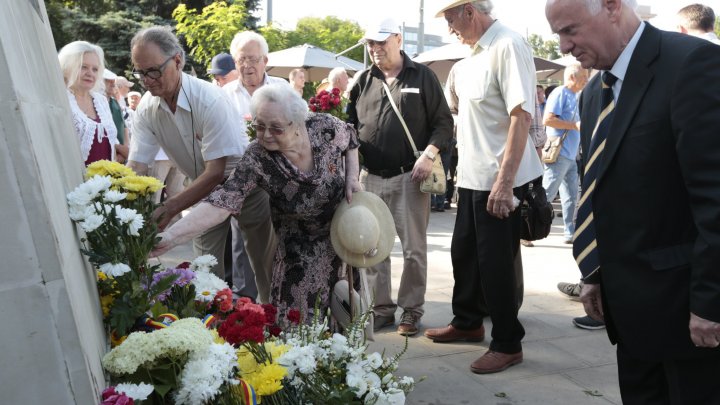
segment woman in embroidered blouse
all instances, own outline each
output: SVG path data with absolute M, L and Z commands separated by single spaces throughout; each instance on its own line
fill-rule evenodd
M 242 210 L 243 199 L 257 186 L 269 193 L 273 221 L 280 240 L 274 259 L 271 294 L 271 301 L 283 311 L 289 308 L 299 308 L 303 314 L 311 314 L 318 296 L 322 312 L 328 308 L 331 289 L 338 279 L 342 262 L 335 252 L 330 241 L 330 224 L 336 208 L 344 197 L 350 202 L 353 192 L 361 189 L 358 180 L 359 167 L 356 132 L 352 126 L 330 115 L 309 113 L 306 103 L 288 84 L 265 84 L 253 94 L 251 106 L 258 141 L 251 143 L 228 180 L 216 189 L 188 215 L 160 235 L 162 239 L 154 254 L 161 254 Z M 238 125 L 242 125 L 242 118 L 238 117 Z
M 103 83 L 100 79 L 104 70 L 104 58 L 103 50 L 97 46 L 84 41 L 75 41 L 64 46 L 60 51 L 58 56 L 67 90 L 68 99 L 72 110 L 72 117 L 76 135 L 79 141 L 82 158 L 86 165 L 98 160 L 114 160 L 116 149 L 125 147 L 118 144 L 117 130 L 114 124 L 107 99 L 104 95 Z

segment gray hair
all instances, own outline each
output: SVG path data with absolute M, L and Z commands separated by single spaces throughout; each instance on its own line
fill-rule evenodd
M 180 67 L 181 71 L 185 64 L 185 53 L 178 39 L 173 33 L 169 26 L 154 26 L 140 30 L 135 34 L 131 41 L 131 50 L 136 46 L 142 46 L 148 43 L 153 43 L 160 49 L 163 55 L 168 58 L 180 53 L 181 58 Z
M 305 74 L 305 70 L 301 68 L 298 68 L 291 70 L 289 74 L 289 80 L 291 80 L 291 81 L 295 79 L 295 77 L 301 73 Z
M 691 4 L 679 10 L 678 15 L 681 19 L 684 27 L 690 30 L 699 30 L 705 32 L 712 32 L 716 21 L 715 14 L 712 8 L 702 4 Z
M 343 67 L 335 67 L 329 72 L 328 77 L 328 82 L 329 82 L 331 86 L 335 87 L 336 84 L 338 84 L 338 81 L 343 74 L 347 77 L 349 78 L 346 71 Z
M 244 31 L 236 34 L 231 43 L 230 48 L 230 52 L 233 58 L 237 61 L 240 50 L 242 48 L 247 44 L 251 42 L 255 42 L 259 45 L 261 52 L 260 56 L 265 57 L 269 54 L 269 47 L 267 42 L 264 37 L 252 31 Z
M 564 81 L 566 82 L 572 78 L 570 77 L 576 77 L 579 72 L 585 71 L 585 69 L 578 63 L 574 63 L 569 65 L 564 69 Z
M 493 5 L 491 0 L 476 0 L 474 1 L 469 1 L 466 3 L 458 6 L 454 9 L 458 15 L 460 14 L 464 8 L 465 4 L 470 4 L 474 9 L 480 13 L 485 14 L 491 14 L 493 9 Z
M 257 110 L 260 105 L 269 102 L 274 102 L 284 108 L 284 116 L 294 124 L 303 125 L 308 113 L 308 105 L 296 91 L 288 83 L 275 83 L 262 86 L 254 92 L 251 101 L 251 113 L 253 117 L 256 116 Z
M 92 90 L 104 93 L 104 83 L 102 77 L 105 67 L 103 50 L 98 46 L 85 41 L 75 41 L 66 45 L 59 51 L 58 56 L 59 63 L 62 71 L 65 84 L 68 89 L 76 83 L 82 68 L 83 58 L 86 53 L 94 53 L 98 56 L 99 62 L 99 70 L 97 73 L 97 79 L 95 85 Z

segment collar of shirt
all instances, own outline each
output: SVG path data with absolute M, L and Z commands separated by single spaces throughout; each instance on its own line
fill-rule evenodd
M 619 78 L 613 86 L 613 91 L 614 99 L 618 101 L 624 78 L 627 72 L 632 55 L 639 41 L 641 35 L 645 27 L 645 23 L 641 22 L 635 33 L 619 56 L 612 68 L 611 68 L 610 73 Z
M 495 19 L 488 29 L 480 38 L 477 42 L 472 48 L 472 55 L 476 55 L 482 51 L 488 49 L 492 44 L 495 38 L 501 29 L 501 24 Z
M 177 107 L 183 109 L 187 111 L 191 111 L 191 107 L 188 98 L 189 94 L 192 94 L 192 90 L 189 84 L 187 74 L 181 72 L 181 87 L 178 91 L 177 102 Z M 161 97 L 159 97 L 160 106 L 166 111 L 171 114 L 173 114 L 166 101 Z

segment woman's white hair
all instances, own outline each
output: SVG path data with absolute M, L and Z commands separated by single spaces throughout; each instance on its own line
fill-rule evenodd
M 274 83 L 262 86 L 254 92 L 251 101 L 251 113 L 253 117 L 256 116 L 257 110 L 259 106 L 265 103 L 272 102 L 276 103 L 284 109 L 284 117 L 294 124 L 303 126 L 308 113 L 308 105 L 294 89 L 288 83 Z
M 87 53 L 95 53 L 99 61 L 99 69 L 97 73 L 97 79 L 95 85 L 92 90 L 104 93 L 104 84 L 102 77 L 105 67 L 103 50 L 98 46 L 85 41 L 75 41 L 66 45 L 59 51 L 58 56 L 59 63 L 63 74 L 65 84 L 67 88 L 71 88 L 78 80 L 81 70 L 84 55 Z
M 242 48 L 247 44 L 251 42 L 256 42 L 260 46 L 261 54 L 260 56 L 265 57 L 269 54 L 269 47 L 267 42 L 264 37 L 252 31 L 244 31 L 236 34 L 233 39 L 230 46 L 230 52 L 234 60 L 238 60 L 240 49 Z

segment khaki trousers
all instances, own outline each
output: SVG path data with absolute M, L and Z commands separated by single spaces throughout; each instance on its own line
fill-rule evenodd
M 367 270 L 369 289 L 375 293 L 375 314 L 385 316 L 393 315 L 398 305 L 405 311 L 412 312 L 419 316 L 423 316 L 427 278 L 427 229 L 430 211 L 430 194 L 419 192 L 419 183 L 412 181 L 410 172 L 386 179 L 370 174 L 364 169 L 360 176 L 360 181 L 366 191 L 376 194 L 387 204 L 393 217 L 396 230 L 400 240 L 403 252 L 403 271 L 398 292 L 397 305 L 393 302 L 391 295 L 391 265 L 389 257 L 381 263 Z
M 244 202 L 240 212 L 236 217 L 244 234 L 245 247 L 247 252 L 255 275 L 255 279 L 258 291 L 258 301 L 262 303 L 269 303 L 270 291 L 270 284 L 272 275 L 273 261 L 277 246 L 277 238 L 271 221 L 269 197 L 265 190 L 257 189 L 249 194 Z M 193 247 L 196 255 L 213 254 L 218 260 L 218 264 L 213 270 L 214 274 L 225 280 L 225 269 L 223 260 L 227 235 L 230 228 L 230 216 L 225 221 L 207 230 L 193 240 Z

